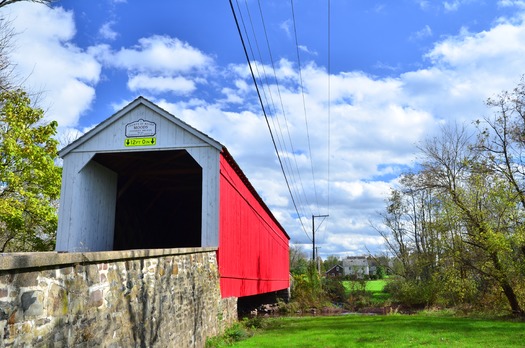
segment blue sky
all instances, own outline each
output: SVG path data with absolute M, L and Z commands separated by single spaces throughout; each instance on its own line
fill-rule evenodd
M 238 17 L 242 17 L 248 30 L 247 40 L 262 52 L 252 56 L 252 67 L 269 83 L 261 85 L 270 119 L 299 209 L 300 221 L 291 201 L 253 85 L 233 16 L 228 1 L 182 1 L 68 0 L 55 2 L 51 7 L 24 2 L 2 8 L 2 15 L 10 19 L 17 33 L 11 56 L 16 66 L 16 76 L 28 90 L 39 95 L 39 105 L 46 111 L 46 118 L 58 120 L 60 127 L 59 139 L 65 144 L 105 119 L 138 96 L 142 95 L 226 146 L 292 238 L 292 243 L 310 247 L 311 215 L 330 214 L 315 234 L 321 255 L 357 255 L 384 251 L 382 239 L 370 225 L 384 207 L 384 201 L 400 173 L 413 167 L 416 159 L 416 145 L 450 122 L 468 123 L 489 113 L 483 104 L 487 98 L 516 86 L 525 70 L 525 0 L 458 0 L 440 1 L 410 0 L 388 1 L 330 0 L 330 26 L 328 26 L 328 1 L 259 1 L 233 1 Z M 262 31 L 262 11 L 266 33 Z

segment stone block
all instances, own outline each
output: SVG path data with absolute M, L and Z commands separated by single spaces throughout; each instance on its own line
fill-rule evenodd
M 96 290 L 92 292 L 89 294 L 88 306 L 93 307 L 98 307 L 102 306 L 103 302 L 103 294 L 101 290 Z
M 37 286 L 38 284 L 38 280 L 39 272 L 21 272 L 16 275 L 12 285 L 14 285 L 18 287 L 26 287 Z
M 66 315 L 68 311 L 68 301 L 66 289 L 56 284 L 52 284 L 48 293 L 48 297 L 47 304 L 48 315 L 50 315 L 54 317 L 58 317 Z
M 100 276 L 98 271 L 98 267 L 95 265 L 88 265 L 90 266 L 86 266 L 87 278 L 89 285 L 96 284 L 100 282 Z
M 14 273 L 12 272 L 10 273 L 4 273 L 0 274 L 0 284 L 4 284 L 5 285 L 9 284 L 13 281 L 14 277 Z
M 11 316 L 9 315 L 13 312 L 14 306 L 11 302 L 7 302 L 1 301 L 0 304 L 0 321 L 5 320 L 6 320 Z
M 69 266 L 65 266 L 67 267 L 60 268 L 60 273 L 64 275 L 68 275 L 72 273 L 73 271 L 73 267 Z
M 43 315 L 44 305 L 43 303 L 44 299 L 44 293 L 38 289 L 34 291 L 29 291 L 22 293 L 21 298 L 21 304 L 23 312 L 25 317 L 35 317 Z

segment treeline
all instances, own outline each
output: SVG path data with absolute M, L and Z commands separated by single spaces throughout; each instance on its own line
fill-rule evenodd
M 419 147 L 420 155 L 416 171 L 405 174 L 400 178 L 398 187 L 392 190 L 385 209 L 381 214 L 383 225 L 374 227 L 381 233 L 396 261 L 392 271 L 398 276 L 387 288 L 399 302 L 416 306 L 467 306 L 475 308 L 498 310 L 509 310 L 517 316 L 525 316 L 525 96 L 525 82 L 523 78 L 514 90 L 503 92 L 485 103 L 492 114 L 470 125 L 451 125 L 443 127 L 438 135 L 429 139 Z
M 55 138 L 57 133 L 58 122 L 44 120 L 44 112 L 33 104 L 28 93 L 25 92 L 13 74 L 16 63 L 9 60 L 9 53 L 16 44 L 16 34 L 1 11 L 5 6 L 24 0 L 0 0 L 0 173 L 0 252 L 45 251 L 54 249 L 57 225 L 57 211 L 62 169 L 56 164 L 58 142 Z M 49 4 L 53 0 L 26 0 L 34 3 Z

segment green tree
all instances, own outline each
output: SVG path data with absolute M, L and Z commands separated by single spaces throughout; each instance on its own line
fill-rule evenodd
M 520 316 L 525 315 L 523 308 L 523 290 L 525 262 L 523 251 L 525 231 L 523 224 L 525 212 L 520 189 L 524 183 L 521 179 L 522 164 L 518 142 L 511 142 L 511 135 L 519 133 L 510 124 L 518 124 L 516 119 L 511 121 L 508 102 L 516 103 L 516 98 L 501 98 L 500 104 L 503 116 L 496 119 L 476 138 L 464 127 L 444 127 L 439 135 L 429 140 L 421 147 L 422 157 L 418 173 L 404 175 L 397 190 L 393 190 L 383 217 L 385 229 L 380 231 L 401 266 L 397 273 L 402 276 L 392 288 L 397 291 L 398 298 L 410 299 L 411 303 L 431 305 L 437 302 L 457 303 L 477 299 L 490 298 L 489 302 L 503 294 L 512 312 Z
M 446 204 L 447 212 L 451 219 L 461 222 L 460 242 L 464 246 L 455 259 L 475 271 L 484 282 L 497 284 L 501 289 L 514 313 L 521 316 L 525 314 L 520 303 L 518 287 L 520 282 L 516 281 L 523 258 L 513 252 L 513 247 L 522 234 L 521 229 L 522 214 L 518 198 L 505 178 L 496 170 L 492 170 L 487 164 L 486 158 L 493 155 L 473 145 L 470 136 L 463 130 L 450 130 L 443 132 L 443 136 L 427 143 L 424 149 L 426 160 L 423 164 L 423 172 L 428 173 L 429 183 L 441 191 L 441 200 Z
M 43 123 L 43 111 L 30 106 L 30 100 L 24 91 L 0 91 L 0 252 L 12 251 L 50 250 L 54 249 L 57 223 L 56 201 L 60 193 L 61 170 L 55 163 L 57 156 L 57 141 L 52 137 L 56 134 L 57 122 Z
M 290 271 L 293 275 L 306 274 L 308 269 L 309 262 L 306 253 L 300 245 L 290 245 L 289 252 Z

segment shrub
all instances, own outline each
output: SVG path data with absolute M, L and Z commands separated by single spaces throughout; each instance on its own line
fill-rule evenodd
M 412 280 L 407 280 L 400 277 L 389 282 L 385 287 L 384 291 L 391 294 L 395 302 L 411 307 L 423 307 L 435 305 L 437 301 L 439 289 L 438 290 L 439 284 L 432 282 L 427 282 Z
M 371 304 L 372 293 L 367 291 L 366 290 L 366 282 L 363 278 L 359 280 L 355 280 L 347 282 L 349 291 L 347 301 L 348 305 L 354 310 L 358 310 L 362 308 L 370 306 Z
M 323 280 L 323 288 L 330 301 L 334 302 L 343 303 L 346 299 L 346 290 L 340 279 L 328 277 Z
M 329 301 L 322 287 L 321 280 L 317 272 L 314 267 L 310 267 L 307 274 L 297 275 L 293 275 L 293 283 L 291 304 L 293 304 L 299 311 L 306 311 L 314 308 L 319 309 L 329 305 Z

